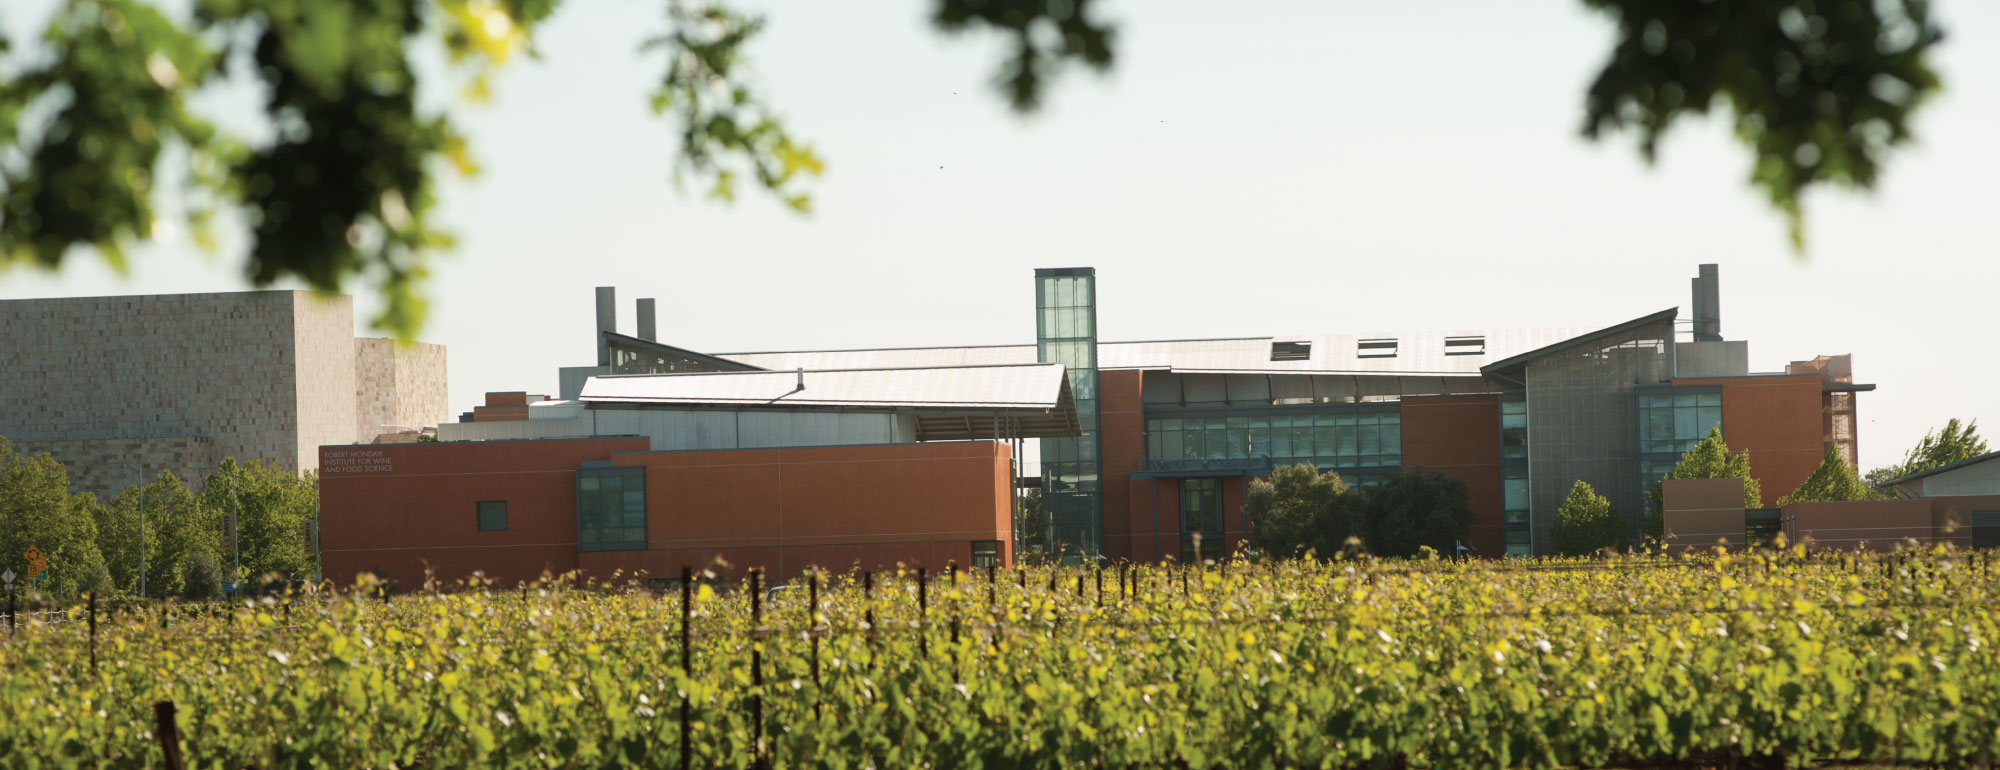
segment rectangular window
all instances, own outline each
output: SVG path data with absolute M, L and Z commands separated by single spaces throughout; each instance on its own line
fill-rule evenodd
M 477 530 L 482 531 L 503 531 L 507 529 L 507 501 L 481 501 L 476 503 Z
M 1465 336 L 1461 337 L 1447 337 L 1445 341 L 1445 355 L 1449 356 L 1458 355 L 1483 355 L 1485 351 L 1485 340 L 1483 336 Z
M 1528 456 L 1527 445 L 1527 413 L 1525 401 L 1507 400 L 1500 403 L 1501 423 L 1502 458 L 1524 459 Z
M 1357 358 L 1393 358 L 1397 356 L 1398 342 L 1395 338 L 1384 338 L 1382 339 L 1367 339 L 1359 340 L 1357 347 Z
M 1270 361 L 1291 361 L 1306 360 L 1310 359 L 1311 345 L 1310 341 L 1279 342 L 1275 341 L 1271 345 Z
M 1971 547 L 1982 549 L 2000 549 L 2000 511 L 1974 511 L 1971 516 Z
M 1505 554 L 1510 557 L 1526 557 L 1532 555 L 1531 534 L 1526 528 L 1509 530 L 1504 533 Z
M 971 567 L 996 567 L 1000 565 L 1001 559 L 1001 540 L 976 540 L 971 542 Z
M 626 550 L 642 550 L 646 548 L 646 496 L 644 468 L 636 467 L 582 468 L 578 473 L 578 547 L 580 551 Z
M 1660 389 L 1640 395 L 1638 400 L 1639 452 L 1654 454 L 1683 454 L 1708 435 L 1722 421 L 1721 394 L 1712 390 L 1712 386 L 1684 386 Z

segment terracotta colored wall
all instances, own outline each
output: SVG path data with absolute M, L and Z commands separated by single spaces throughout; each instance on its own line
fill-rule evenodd
M 1244 508 L 1247 495 L 1247 485 L 1253 480 L 1246 477 L 1222 478 L 1219 483 L 1224 520 L 1224 537 L 1228 548 L 1227 553 L 1234 554 L 1240 551 L 1252 537 Z
M 1907 538 L 1929 543 L 1939 534 L 1933 522 L 1933 506 L 1931 500 L 1881 500 L 1876 501 L 1799 503 L 1783 507 L 1782 520 L 1789 541 L 1810 543 L 1813 547 L 1839 550 L 1862 549 L 1882 550 L 1891 549 Z
M 1500 468 L 1499 397 L 1495 395 L 1470 395 L 1462 396 L 1406 396 L 1401 403 L 1402 464 L 1407 470 L 1421 466 L 1426 473 L 1437 473 L 1465 481 L 1474 518 L 1467 535 L 1467 544 L 1477 549 L 1478 554 L 1497 557 L 1506 551 L 1502 534 L 1504 491 Z
M 1720 385 L 1723 397 L 1723 434 L 1732 452 L 1749 451 L 1752 475 L 1759 480 L 1765 506 L 1795 490 L 1817 467 L 1823 455 L 1821 379 L 1816 375 L 1675 380 L 1676 385 Z
M 576 568 L 575 471 L 584 460 L 605 460 L 615 452 L 647 449 L 645 438 L 325 446 L 320 448 L 322 549 L 324 576 L 345 585 L 365 571 L 392 578 L 406 588 L 421 585 L 427 568 L 440 579 L 455 580 L 480 571 L 506 585 Z M 492 500 L 508 501 L 508 528 L 503 531 L 477 531 L 476 502 Z
M 1937 530 L 1936 538 L 1963 547 L 1971 547 L 1971 532 L 1969 528 L 1972 512 L 2000 510 L 2000 495 L 1972 495 L 1928 498 L 1932 506 L 1932 524 Z
M 1131 479 L 1128 483 L 1128 518 L 1131 535 L 1131 559 L 1142 562 L 1159 562 L 1166 555 L 1179 553 L 1179 511 L 1178 482 L 1172 479 Z
M 1746 542 L 1746 512 L 1743 506 L 1743 482 L 1739 479 L 1666 480 L 1662 489 L 1663 523 L 1668 550 L 1704 549 L 1725 543 L 1741 546 Z
M 580 553 L 579 565 L 591 575 L 643 571 L 654 577 L 678 576 L 681 567 L 708 568 L 718 556 L 728 563 L 727 575 L 759 566 L 774 578 L 791 576 L 814 564 L 839 572 L 850 568 L 891 569 L 899 563 L 941 570 L 950 562 L 969 567 L 972 540 L 1001 540 L 1004 563 L 1012 563 L 1008 481 L 1010 453 L 1004 444 L 979 442 L 752 450 L 629 453 L 612 458 L 615 465 L 646 466 L 648 550 Z
M 1099 377 L 1102 466 L 1102 509 L 1104 513 L 1104 554 L 1111 559 L 1129 559 L 1134 557 L 1134 534 L 1141 531 L 1129 515 L 1132 504 L 1130 474 L 1142 469 L 1145 456 L 1145 442 L 1141 371 L 1135 370 L 1100 371 Z M 1151 524 L 1149 517 L 1143 530 L 1150 538 Z

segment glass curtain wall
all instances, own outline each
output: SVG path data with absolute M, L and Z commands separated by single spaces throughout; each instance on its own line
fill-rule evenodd
M 1069 562 L 1101 554 L 1102 528 L 1094 277 L 1094 268 L 1037 269 L 1036 274 L 1037 335 L 1038 362 L 1065 364 L 1080 426 L 1080 436 L 1041 439 L 1042 506 L 1046 520 L 1046 546 Z
M 1395 406 L 1311 405 L 1273 407 L 1254 410 L 1149 410 L 1147 417 L 1147 469 L 1167 471 L 1284 467 L 1302 463 L 1335 468 L 1400 468 L 1400 410 Z
M 1549 552 L 1548 529 L 1574 481 L 1584 480 L 1610 501 L 1635 534 L 1644 509 L 1637 462 L 1638 430 L 1633 416 L 1637 407 L 1635 387 L 1666 382 L 1670 374 L 1669 352 L 1673 341 L 1673 319 L 1665 318 L 1555 351 L 1529 362 L 1526 368 L 1528 441 L 1533 453 L 1529 459 L 1532 542 L 1536 553 Z
M 1528 453 L 1528 417 L 1525 393 L 1515 392 L 1502 395 L 1500 402 L 1501 442 L 1501 469 L 1503 484 L 1503 541 L 1505 556 L 1529 556 L 1533 554 Z
M 1722 423 L 1720 386 L 1706 386 L 1652 386 L 1638 389 L 1637 421 L 1639 434 L 1638 449 L 1639 482 L 1642 494 L 1651 489 L 1653 483 L 1669 474 L 1682 456 Z

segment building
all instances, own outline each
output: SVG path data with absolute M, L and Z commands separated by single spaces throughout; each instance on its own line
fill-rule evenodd
M 514 453 L 610 439 L 591 457 L 552 455 L 543 471 L 570 474 L 581 502 L 593 463 L 645 467 L 644 527 L 620 559 L 586 555 L 592 516 L 584 502 L 545 513 L 579 534 L 549 547 L 577 549 L 577 558 L 545 556 L 532 568 L 643 568 L 655 575 L 697 562 L 707 547 L 767 566 L 794 568 L 822 543 L 792 540 L 793 524 L 810 515 L 846 522 L 841 538 L 876 545 L 859 563 L 920 562 L 938 553 L 1009 562 L 1019 533 L 1071 558 L 1182 560 L 1221 555 L 1252 536 L 1242 508 L 1251 482 L 1286 464 L 1309 463 L 1365 487 L 1391 472 L 1419 468 L 1465 481 L 1475 515 L 1467 544 L 1486 555 L 1546 553 L 1554 514 L 1573 482 L 1587 480 L 1615 504 L 1637 530 L 1647 489 L 1683 453 L 1718 424 L 1775 500 L 1806 480 L 1829 446 L 1854 454 L 1857 385 L 1846 355 L 1796 361 L 1781 372 L 1750 372 L 1748 342 L 1721 337 L 1718 271 L 1706 264 L 1694 280 L 1692 319 L 1671 307 L 1601 328 L 1358 333 L 1124 342 L 1099 342 L 1094 270 L 1075 268 L 1037 270 L 1035 343 L 963 347 L 707 353 L 657 340 L 650 300 L 640 300 L 637 334 L 618 332 L 613 289 L 597 290 L 595 365 L 562 369 L 557 399 L 503 392 L 439 431 L 441 445 L 400 450 L 443 459 L 482 442 L 520 442 Z M 721 469 L 775 450 L 779 465 L 861 451 L 887 475 L 827 475 L 811 494 L 830 499 L 877 499 L 876 484 L 916 484 L 931 445 L 945 441 L 1004 445 L 985 452 L 1008 493 L 967 499 L 948 494 L 884 504 L 879 515 L 798 509 L 792 497 L 751 507 L 679 508 L 653 497 L 670 483 L 719 485 L 713 491 L 675 485 L 673 493 L 759 499 L 763 481 L 733 470 L 669 483 L 662 462 Z M 1041 490 L 1042 517 L 993 534 L 999 553 L 975 557 L 968 521 L 1009 520 L 984 506 L 1019 512 L 1025 485 Z M 946 520 L 956 544 L 947 551 L 895 546 L 909 521 Z M 442 509 L 460 539 L 423 547 L 444 550 L 477 543 L 475 503 L 468 490 Z M 392 520 L 356 526 L 355 549 L 396 547 Z M 684 537 L 720 515 L 747 529 L 713 537 Z M 328 499 L 350 477 L 328 468 Z M 338 513 L 329 506 L 325 528 L 332 545 Z M 375 516 L 426 516 L 412 509 Z
M 215 467 L 223 457 L 262 461 L 295 471 L 316 468 L 321 445 L 373 441 L 379 434 L 419 430 L 447 419 L 445 348 L 355 337 L 351 297 L 320 298 L 302 291 L 260 291 L 231 293 L 121 296 L 0 301 L 0 327 L 7 329 L 0 356 L 0 433 L 25 452 L 48 452 L 67 465 L 75 489 L 109 492 L 166 469 L 187 478 L 195 469 Z
M 681 569 L 761 567 L 786 576 L 813 564 L 836 569 L 1011 564 L 1020 441 L 1077 433 L 1077 414 L 1062 365 L 1027 364 L 885 370 L 739 371 L 591 377 L 576 401 L 527 401 L 523 393 L 493 394 L 475 422 L 441 426 L 439 443 L 322 447 L 322 555 L 326 576 L 343 582 L 364 571 L 408 581 L 430 576 L 453 581 L 477 572 L 506 584 L 577 570 L 595 577 L 678 575 Z
M 1781 507 L 1743 508 L 1743 482 L 1739 479 L 1669 480 L 1663 484 L 1663 522 L 1668 550 L 1735 548 L 1771 540 L 1781 532 L 1787 543 L 1805 543 L 1816 549 L 1849 550 L 1888 550 L 1912 542 L 1921 545 L 1947 544 L 1960 548 L 2000 549 L 2000 461 L 2000 452 L 1897 480 L 1898 497 L 1884 500 L 1794 503 Z M 1926 489 L 1924 480 L 1938 480 Z

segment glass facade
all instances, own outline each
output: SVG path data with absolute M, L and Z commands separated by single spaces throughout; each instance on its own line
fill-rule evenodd
M 1147 469 L 1168 471 L 1183 470 L 1287 467 L 1298 463 L 1338 469 L 1394 469 L 1401 466 L 1400 411 L 1396 405 L 1350 405 L 1311 404 L 1228 410 L 1152 410 L 1147 414 Z
M 1220 479 L 1183 479 L 1180 484 L 1180 521 L 1182 540 L 1180 559 L 1184 563 L 1196 563 L 1202 560 L 1222 558 L 1225 552 L 1222 509 L 1220 501 Z
M 646 548 L 646 495 L 644 467 L 607 467 L 603 468 L 585 468 L 578 471 L 578 551 L 629 550 L 642 550 Z
M 1042 506 L 1046 520 L 1047 546 L 1068 561 L 1100 555 L 1103 535 L 1096 346 L 1094 270 L 1090 268 L 1037 269 L 1036 275 L 1037 343 L 1038 362 L 1065 364 L 1080 427 L 1080 436 L 1041 439 Z
M 1501 471 L 1503 486 L 1502 524 L 1504 556 L 1523 557 L 1532 555 L 1532 510 L 1528 458 L 1528 416 L 1525 392 L 1502 394 L 1500 401 Z
M 1669 453 L 1678 455 L 1689 451 L 1715 427 L 1721 424 L 1721 394 L 1719 388 L 1711 386 L 1668 387 L 1643 389 L 1638 395 L 1640 451 L 1646 454 Z
M 1638 444 L 1638 477 L 1642 493 L 1649 492 L 1655 482 L 1667 476 L 1683 455 L 1707 436 L 1710 430 L 1721 425 L 1721 392 L 1718 386 L 1668 386 L 1639 388 L 1637 408 Z

